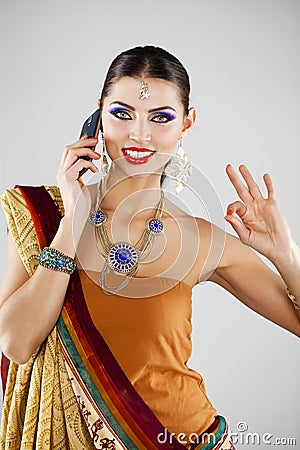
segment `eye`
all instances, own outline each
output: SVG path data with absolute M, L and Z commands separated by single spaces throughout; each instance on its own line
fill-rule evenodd
M 130 114 L 127 111 L 123 110 L 111 110 L 110 113 L 121 120 L 131 120 L 132 118 Z
M 157 123 L 166 123 L 170 121 L 175 119 L 175 116 L 167 114 L 161 114 L 161 113 L 156 115 L 150 120 Z

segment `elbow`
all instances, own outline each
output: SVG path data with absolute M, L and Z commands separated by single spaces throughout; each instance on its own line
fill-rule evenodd
M 29 330 L 21 327 L 20 326 L 19 322 L 8 319 L 6 317 L 5 321 L 1 315 L 0 317 L 0 348 L 3 354 L 11 361 L 19 365 L 22 365 L 27 363 L 36 349 L 33 345 L 33 337 Z
M 24 342 L 17 342 L 19 341 L 15 336 L 14 339 L 4 338 L 1 335 L 0 341 L 0 345 L 2 353 L 11 361 L 19 365 L 26 364 L 29 360 L 33 353 L 28 347 L 29 346 L 24 345 Z

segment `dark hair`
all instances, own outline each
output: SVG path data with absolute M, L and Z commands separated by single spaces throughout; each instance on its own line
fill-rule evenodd
M 114 59 L 109 68 L 104 82 L 100 98 L 101 103 L 100 108 L 105 97 L 109 95 L 112 86 L 119 78 L 127 76 L 137 78 L 143 77 L 154 78 L 159 78 L 171 82 L 177 86 L 180 100 L 184 108 L 185 114 L 188 115 L 189 109 L 189 102 L 190 86 L 189 77 L 185 68 L 177 58 L 162 48 L 148 45 L 143 47 L 139 46 L 125 51 L 121 53 Z
M 185 115 L 189 114 L 189 105 L 190 85 L 188 73 L 180 61 L 174 56 L 165 50 L 159 47 L 146 45 L 145 47 L 140 46 L 129 49 L 119 54 L 112 62 L 109 68 L 105 79 L 100 97 L 100 113 L 101 115 L 103 102 L 108 95 L 114 83 L 123 77 L 129 77 L 140 78 L 145 77 L 162 79 L 171 82 L 177 87 L 180 100 L 184 108 Z M 161 186 L 166 177 L 164 172 L 161 177 Z

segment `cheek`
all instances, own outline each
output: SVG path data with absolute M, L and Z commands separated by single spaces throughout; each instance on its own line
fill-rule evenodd
M 175 121 L 165 126 L 161 126 L 150 122 L 148 130 L 151 135 L 151 142 L 156 150 L 170 154 L 173 153 L 176 148 L 180 134 L 181 128 L 179 121 Z M 128 138 L 130 130 L 130 121 L 126 122 L 116 122 L 113 117 L 107 116 L 103 119 L 103 128 L 107 150 L 110 155 L 116 155 L 119 151 L 120 146 L 128 144 Z
M 123 144 L 126 139 L 128 132 L 127 127 L 125 127 L 123 123 L 117 124 L 113 119 L 108 117 L 103 122 L 103 129 L 105 140 L 106 146 L 109 153 L 114 151 L 114 150 L 119 148 L 120 144 Z
M 173 151 L 176 147 L 180 134 L 181 129 L 178 124 L 174 124 L 174 126 L 158 126 L 153 130 L 152 134 L 152 138 L 156 147 L 159 149 L 164 150 L 169 153 Z

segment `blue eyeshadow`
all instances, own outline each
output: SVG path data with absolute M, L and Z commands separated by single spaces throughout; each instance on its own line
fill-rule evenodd
M 153 113 L 158 115 L 160 114 L 165 116 L 169 118 L 169 120 L 173 120 L 176 119 L 176 115 L 172 113 L 164 111 L 156 111 Z
M 109 109 L 109 112 L 112 113 L 113 112 L 124 111 L 124 108 L 120 107 L 116 107 Z
M 164 111 L 154 111 L 153 114 L 158 115 L 162 115 L 166 117 L 170 120 L 172 120 L 176 119 L 177 115 L 170 112 Z M 122 107 L 114 107 L 109 109 L 109 113 L 115 113 L 121 111 L 126 111 L 126 108 Z

